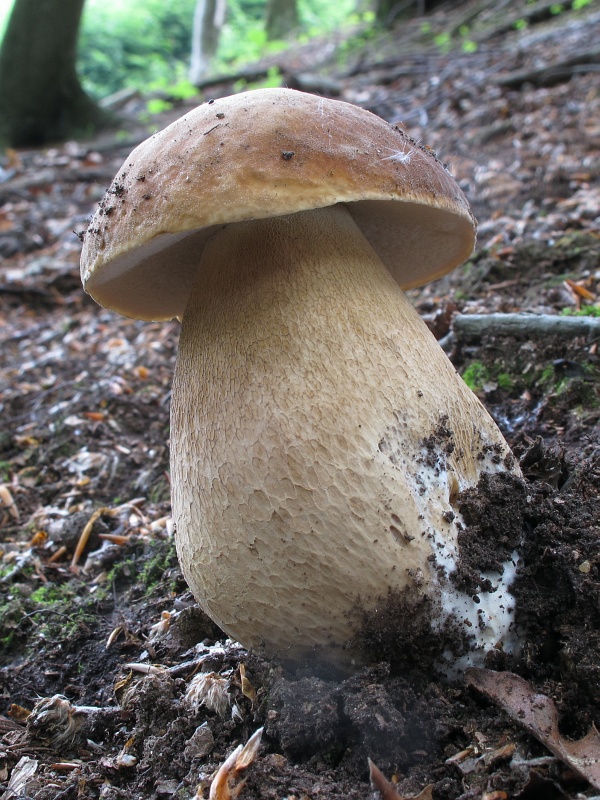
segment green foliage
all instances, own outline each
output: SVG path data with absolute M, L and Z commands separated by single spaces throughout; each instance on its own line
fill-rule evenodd
M 488 384 L 495 384 L 501 389 L 505 391 L 510 391 L 514 386 L 514 379 L 506 372 L 500 371 L 495 368 L 491 371 L 480 361 L 474 361 L 466 367 L 462 377 L 469 388 L 476 393 L 482 390 Z
M 600 317 L 600 305 L 588 305 L 576 310 L 569 308 L 565 308 L 561 310 L 560 315 L 563 316 L 575 316 L 580 317 L 585 316 L 596 317 Z
M 450 33 L 445 31 L 434 36 L 434 43 L 440 50 L 443 54 L 449 53 L 452 49 L 452 39 Z
M 141 2 L 118 2 L 114 0 L 87 0 L 83 16 L 79 47 L 79 70 L 84 87 L 93 95 L 104 96 L 126 86 L 138 88 L 145 91 L 169 86 L 183 81 L 186 76 L 190 50 L 191 32 L 195 0 L 172 0 L 168 3 L 158 0 L 145 0 Z
M 461 26 L 458 31 L 459 37 L 453 38 L 449 32 L 444 30 L 438 33 L 434 33 L 431 23 L 427 22 L 421 25 L 421 33 L 426 41 L 432 41 L 439 49 L 441 53 L 448 54 L 454 50 L 459 49 L 466 53 L 475 53 L 478 49 L 478 43 L 471 38 L 471 29 L 466 25 Z
M 485 365 L 478 361 L 473 362 L 467 367 L 462 375 L 463 380 L 472 391 L 476 392 L 481 389 L 484 385 L 490 381 L 490 375 Z
M 158 91 L 167 94 L 169 99 L 153 100 L 147 111 L 152 114 L 165 110 L 170 99 L 183 99 L 197 92 L 186 80 L 189 63 L 195 0 L 171 0 L 168 4 L 162 0 L 86 0 L 80 38 L 78 69 L 85 89 L 95 97 L 107 96 L 125 87 L 132 87 L 144 92 Z M 227 14 L 213 71 L 218 72 L 234 70 L 246 63 L 280 51 L 288 46 L 287 41 L 268 42 L 264 28 L 265 0 L 227 0 Z M 333 4 L 326 0 L 299 0 L 300 33 L 299 38 L 304 41 L 347 24 L 373 25 L 374 14 L 370 11 L 358 15 L 354 13 L 355 0 L 340 0 Z M 264 85 L 273 86 L 281 85 L 274 73 Z M 186 85 L 190 94 L 177 94 L 178 88 Z
M 227 24 L 223 28 L 219 47 L 214 66 L 215 72 L 222 72 L 237 68 L 249 61 L 257 60 L 266 55 L 272 55 L 286 48 L 286 43 L 282 41 L 268 41 L 266 33 L 261 20 L 253 20 L 240 15 L 238 21 Z
M 514 382 L 510 375 L 504 372 L 500 372 L 496 377 L 496 381 L 499 387 L 500 388 L 505 391 L 509 391 L 513 388 Z
M 174 543 L 171 539 L 165 542 L 160 542 L 152 554 L 146 561 L 139 575 L 138 581 L 144 588 L 145 595 L 150 596 L 161 585 L 161 591 L 172 589 L 179 574 L 178 561 Z M 170 584 L 167 589 L 166 583 Z
M 264 27 L 264 0 L 228 0 L 226 21 L 221 33 L 221 37 L 214 67 L 215 72 L 238 69 L 242 64 L 279 52 L 287 47 L 289 43 L 284 41 L 268 41 Z M 372 12 L 366 12 L 361 16 L 354 14 L 355 0 L 339 0 L 335 3 L 331 3 L 327 0 L 299 0 L 298 7 L 300 22 L 300 32 L 294 39 L 303 43 L 314 37 L 348 24 L 372 23 L 374 16 Z
M 267 72 L 267 77 L 263 80 L 250 83 L 242 80 L 238 81 L 234 84 L 234 88 L 235 92 L 239 92 L 252 89 L 267 88 L 276 88 L 281 86 L 283 81 L 281 73 L 277 67 L 272 67 Z
M 171 102 L 158 98 L 152 98 L 146 102 L 146 107 L 149 114 L 159 114 L 172 108 L 173 104 Z
M 366 12 L 361 18 L 356 14 L 352 14 L 349 20 L 350 24 L 359 26 L 359 30 L 345 39 L 337 50 L 337 60 L 340 65 L 344 65 L 352 55 L 363 50 L 375 37 L 381 38 L 381 33 L 371 20 L 372 12 Z M 367 24 L 367 19 L 370 20 Z

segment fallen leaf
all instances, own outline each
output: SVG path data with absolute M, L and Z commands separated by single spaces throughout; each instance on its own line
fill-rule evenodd
M 432 789 L 433 791 L 433 784 L 427 785 L 418 795 L 410 797 L 399 795 L 394 784 L 387 780 L 375 764 L 368 758 L 371 787 L 378 792 L 382 800 L 433 800 Z
M 257 696 L 256 691 L 250 681 L 247 677 L 245 673 L 245 665 L 240 663 L 239 670 L 240 674 L 241 684 L 242 693 L 253 703 L 255 702 Z
M 237 797 L 243 787 L 245 781 L 240 782 L 236 787 L 234 784 L 239 772 L 247 768 L 255 759 L 260 745 L 263 728 L 259 728 L 250 738 L 244 746 L 240 745 L 235 749 L 221 766 L 211 783 L 209 794 L 209 800 L 230 800 Z M 196 793 L 196 797 L 201 796 Z
M 27 796 L 26 786 L 29 780 L 34 776 L 37 771 L 39 762 L 36 760 L 27 756 L 23 756 L 14 767 L 6 790 L 1 797 L 1 800 L 14 800 L 19 797 Z
M 370 759 L 368 759 L 371 787 L 380 793 L 382 800 L 399 800 L 400 797 L 392 783 L 388 781 L 378 768 Z
M 468 668 L 466 672 L 467 683 L 491 700 L 497 703 L 515 720 L 547 747 L 553 754 L 586 780 L 596 789 L 600 789 L 600 735 L 594 725 L 586 736 L 576 741 L 569 741 L 560 735 L 558 723 L 558 713 L 554 702 L 548 697 L 537 693 L 529 683 L 513 673 L 474 668 Z

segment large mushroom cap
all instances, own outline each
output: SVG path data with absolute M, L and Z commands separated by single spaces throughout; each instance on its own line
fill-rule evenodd
M 126 160 L 96 212 L 85 237 L 81 263 L 83 286 L 101 304 L 130 317 L 156 320 L 182 316 L 204 245 L 218 225 L 277 216 L 344 203 L 368 241 L 402 288 L 417 286 L 444 275 L 467 258 L 474 246 L 475 226 L 467 201 L 452 177 L 431 151 L 418 145 L 401 129 L 356 106 L 287 89 L 263 89 L 213 101 L 196 108 L 137 147 Z

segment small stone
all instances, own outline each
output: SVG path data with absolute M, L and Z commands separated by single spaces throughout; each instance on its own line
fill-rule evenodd
M 187 742 L 184 751 L 184 755 L 190 759 L 203 757 L 209 754 L 214 747 L 214 738 L 212 732 L 205 721 L 203 724 L 198 727 Z

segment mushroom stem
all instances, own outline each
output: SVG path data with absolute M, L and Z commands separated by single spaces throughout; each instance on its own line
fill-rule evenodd
M 439 565 L 451 571 L 456 555 L 455 498 L 459 491 L 476 484 L 481 472 L 510 469 L 508 445 L 479 401 L 460 379 L 440 347 L 359 230 L 346 207 L 339 205 L 291 215 L 228 225 L 215 234 L 206 247 L 184 315 L 173 392 L 172 421 L 173 506 L 179 557 L 187 580 L 204 610 L 240 643 L 293 658 L 311 646 L 322 646 L 330 658 L 352 637 L 355 608 L 373 608 L 392 589 L 432 595 L 439 584 Z

